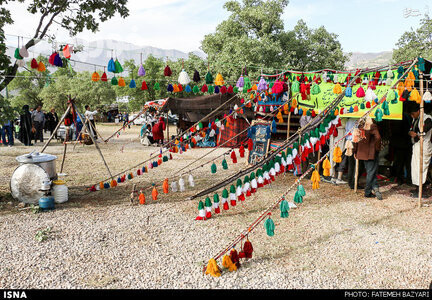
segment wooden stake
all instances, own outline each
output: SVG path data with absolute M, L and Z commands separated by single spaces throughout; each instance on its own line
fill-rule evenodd
M 419 124 L 420 136 L 420 148 L 419 177 L 419 185 L 418 204 L 418 208 L 421 208 L 422 197 L 423 181 L 423 161 L 424 157 L 423 156 L 424 136 L 423 137 L 424 131 L 423 133 L 424 127 L 424 111 L 423 90 L 423 73 L 420 71 L 419 77 L 420 81 L 420 94 L 421 98 L 420 111 L 420 120 Z
M 167 135 L 167 142 L 171 141 L 170 140 L 169 133 L 169 126 L 168 115 L 168 111 L 166 114 L 166 121 Z
M 65 141 L 64 145 L 64 149 L 62 161 L 60 171 L 60 173 L 63 173 L 63 168 L 65 160 L 67 148 L 67 144 Z
M 86 121 L 83 125 L 85 126 L 88 133 L 101 157 L 106 168 L 109 174 L 111 179 L 113 179 L 113 177 L 109 168 L 99 147 L 96 142 L 96 141 L 91 133 L 89 126 L 87 124 L 88 121 L 90 123 L 87 118 L 87 116 L 85 116 Z M 75 104 L 73 104 L 75 110 L 78 115 L 80 116 L 81 120 L 84 120 L 83 116 L 77 109 Z
M 51 140 L 52 140 L 58 129 L 64 120 L 66 116 L 69 112 L 71 108 L 70 104 L 67 109 L 59 121 L 56 127 L 52 133 L 50 137 L 45 144 L 41 150 L 40 153 L 43 153 L 46 148 L 49 144 Z
M 355 176 L 354 191 L 356 194 L 358 187 L 358 179 L 359 165 L 359 161 L 358 159 L 354 159 L 356 160 L 355 167 Z
M 290 136 L 290 125 L 291 111 L 290 111 L 288 115 L 287 126 L 287 140 Z

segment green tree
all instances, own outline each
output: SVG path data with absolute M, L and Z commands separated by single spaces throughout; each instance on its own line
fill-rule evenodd
M 35 107 L 38 105 L 43 105 L 43 100 L 40 96 L 40 94 L 45 85 L 47 85 L 47 77 L 49 73 L 50 73 L 48 69 L 42 73 L 33 71 L 30 66 L 30 62 L 27 62 L 27 66 L 25 71 L 19 72 L 17 73 L 15 78 L 8 86 L 8 90 L 13 92 L 17 94 L 11 98 L 11 103 L 14 108 L 20 109 L 24 105 L 28 105 L 31 107 Z M 36 58 L 38 61 L 42 61 L 46 64 L 48 60 L 45 56 L 40 56 Z
M 316 29 L 310 29 L 303 20 L 299 20 L 293 30 L 282 33 L 281 42 L 283 49 L 287 49 L 284 63 L 294 69 L 303 71 L 323 69 L 324 68 L 331 68 L 339 70 L 344 69 L 344 65 L 348 58 L 348 56 L 343 53 L 340 42 L 337 39 L 337 35 L 333 33 L 330 33 L 322 26 Z
M 126 6 L 127 0 L 94 0 L 90 1 L 86 0 L 55 0 L 51 1 L 45 0 L 32 0 L 27 6 L 27 11 L 33 15 L 40 14 L 40 18 L 34 34 L 25 46 L 28 49 L 35 45 L 37 41 L 46 37 L 48 31 L 54 23 L 68 30 L 72 37 L 86 29 L 95 32 L 98 30 L 100 22 L 104 22 L 116 15 L 117 13 L 124 18 L 128 16 L 129 12 Z M 0 67 L 0 91 L 3 91 L 13 79 L 19 69 L 17 63 L 11 64 L 9 57 L 5 55 L 6 49 L 3 27 L 4 25 L 13 23 L 10 13 L 4 5 L 15 0 L 0 0 L 1 7 L 0 10 Z M 0 108 L 3 108 L 0 112 L 0 122 L 7 104 L 0 98 Z M 25 2 L 22 0 L 16 0 L 19 2 Z
M 233 82 L 239 77 L 242 66 L 253 66 L 247 71 L 252 78 L 257 78 L 261 72 L 272 73 L 289 68 L 304 71 L 310 69 L 329 68 L 342 69 L 348 57 L 342 54 L 341 44 L 337 41 L 337 35 L 327 32 L 323 26 L 317 29 L 309 29 L 301 19 L 293 30 L 284 30 L 282 15 L 288 4 L 287 0 L 232 0 L 225 3 L 224 7 L 230 14 L 228 18 L 217 26 L 215 33 L 206 35 L 200 48 L 207 54 L 212 70 L 223 73 L 227 80 Z
M 425 58 L 432 58 L 432 20 L 426 13 L 420 22 L 420 27 L 416 30 L 411 29 L 411 30 L 406 32 L 401 36 L 396 44 L 397 48 L 393 50 L 393 54 L 392 59 L 396 62 L 407 61 L 421 56 Z

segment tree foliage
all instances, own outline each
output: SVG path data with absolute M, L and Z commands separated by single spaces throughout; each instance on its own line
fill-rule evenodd
M 282 16 L 285 8 L 289 9 L 287 0 L 232 0 L 225 3 L 224 7 L 230 14 L 228 18 L 217 26 L 215 33 L 206 35 L 202 43 L 202 49 L 208 56 L 210 62 L 216 71 L 222 71 L 228 79 L 234 81 L 239 75 L 242 65 L 253 66 L 249 73 L 252 77 L 257 77 L 261 71 L 271 73 L 289 68 L 304 71 L 312 69 L 329 68 L 342 69 L 348 57 L 344 55 L 336 34 L 330 33 L 323 27 L 316 29 L 309 29 L 304 21 L 300 20 L 293 30 L 285 30 L 283 23 Z
M 86 0 L 31 0 L 27 7 L 27 11 L 33 15 L 39 14 L 40 18 L 37 27 L 31 39 L 24 45 L 28 49 L 35 45 L 39 40 L 46 37 L 51 26 L 55 23 L 68 30 L 72 37 L 85 29 L 95 32 L 99 29 L 99 24 L 113 17 L 118 13 L 123 18 L 128 16 L 129 12 L 126 6 L 127 0 L 94 0 L 90 1 Z M 3 28 L 5 24 L 12 24 L 13 20 L 7 7 L 7 4 L 15 0 L 0 0 L 1 7 L 0 12 L 0 91 L 3 91 L 13 79 L 18 70 L 18 66 L 16 62 L 12 64 L 9 57 L 5 53 L 6 48 Z M 0 121 L 5 120 L 6 111 L 10 111 L 10 108 L 5 100 L 0 97 Z M 19 2 L 25 2 L 22 0 L 16 0 Z
M 432 58 L 432 20 L 426 13 L 420 22 L 420 27 L 416 30 L 411 29 L 411 30 L 406 32 L 401 36 L 396 44 L 397 48 L 393 50 L 393 57 L 392 57 L 395 62 L 407 61 L 421 56 L 425 58 Z

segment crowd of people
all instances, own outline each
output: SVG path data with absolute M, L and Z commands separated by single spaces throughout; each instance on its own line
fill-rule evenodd
M 31 110 L 28 105 L 24 105 L 18 119 L 8 121 L 1 125 L 1 141 L 3 145 L 11 147 L 15 144 L 15 139 L 18 139 L 23 145 L 30 146 L 39 141 L 44 142 L 43 133 L 48 131 L 52 134 L 59 121 L 58 115 L 53 107 L 49 112 L 42 111 L 42 106 L 40 105 Z
M 366 173 L 365 185 L 358 184 L 357 189 L 363 189 L 365 198 L 372 198 L 383 199 L 378 182 L 380 165 L 391 165 L 389 177 L 400 186 L 404 184 L 415 188 L 411 190 L 411 197 L 418 198 L 420 181 L 424 185 L 432 182 L 431 173 L 432 141 L 432 117 L 426 110 L 424 114 L 423 141 L 423 152 L 421 155 L 420 140 L 421 132 L 419 127 L 420 115 L 420 106 L 414 102 L 408 102 L 404 111 L 402 120 L 392 120 L 387 122 L 377 123 L 373 119 L 369 125 L 364 121 L 360 122 L 358 129 L 361 137 L 359 141 L 353 142 L 352 128 L 358 120 L 351 118 L 343 118 L 342 134 L 346 135 L 345 140 L 351 140 L 353 147 L 351 155 L 347 149 L 343 149 L 341 162 L 333 165 L 332 176 L 322 176 L 323 181 L 335 184 L 348 184 L 351 189 L 355 189 L 356 159 L 359 163 L 357 171 L 359 178 Z M 309 164 L 316 162 L 318 158 L 316 153 L 311 153 L 301 169 L 305 170 Z M 311 121 L 311 116 L 303 116 L 300 120 L 300 127 Z M 420 155 L 423 156 L 423 173 L 420 177 Z M 329 149 L 331 142 L 322 149 L 326 153 Z M 383 136 L 385 136 L 386 143 L 383 143 Z M 347 173 L 345 182 L 342 178 Z M 386 163 L 380 164 L 384 159 Z

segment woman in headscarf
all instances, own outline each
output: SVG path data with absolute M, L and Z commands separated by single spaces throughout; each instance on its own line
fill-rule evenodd
M 18 138 L 24 145 L 29 146 L 34 145 L 31 143 L 32 137 L 32 128 L 33 130 L 31 116 L 28 105 L 24 105 L 22 108 L 23 110 L 21 115 L 20 116 L 20 129 Z
M 166 128 L 166 125 L 162 116 L 161 118 L 160 116 L 159 121 L 156 125 L 154 125 L 152 129 L 153 137 L 154 141 L 158 143 L 158 144 L 162 144 L 164 139 L 163 132 Z

